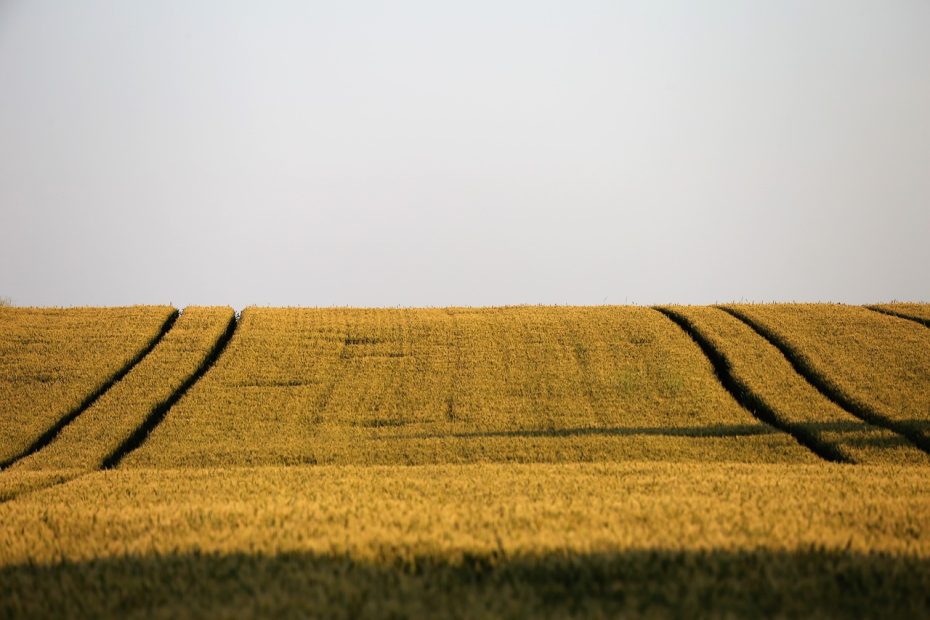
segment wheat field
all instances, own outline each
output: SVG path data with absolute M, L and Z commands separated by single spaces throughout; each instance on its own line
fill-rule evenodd
M 848 409 L 878 425 L 892 429 L 926 450 L 930 448 L 930 384 L 925 380 L 930 374 L 930 330 L 911 321 L 885 315 L 863 308 L 844 306 L 785 305 L 728 306 L 729 311 L 750 324 L 783 350 L 801 372 Z
M 785 617 L 918 617 L 930 615 L 930 453 L 924 440 L 930 424 L 930 330 L 918 321 L 927 305 L 746 304 L 719 306 L 438 308 L 434 309 L 246 308 L 238 317 L 228 308 L 0 309 L 0 407 L 0 617 Z
M 0 381 L 3 397 L 0 401 L 0 463 L 5 465 L 26 452 L 59 420 L 78 410 L 105 387 L 112 378 L 146 350 L 168 325 L 176 311 L 169 307 L 94 308 L 60 309 L 0 307 Z
M 410 464 L 489 461 L 568 461 L 633 459 L 722 460 L 748 462 L 811 462 L 812 456 L 789 437 L 770 432 L 729 395 L 714 377 L 713 368 L 686 334 L 656 311 L 642 308 L 518 308 L 415 310 L 323 310 L 246 308 L 227 352 L 137 451 L 124 460 L 127 467 L 157 467 L 169 462 L 190 466 L 298 464 Z
M 713 347 L 725 357 L 742 384 L 743 390 L 756 396 L 760 401 L 758 407 L 772 408 L 774 417 L 786 431 L 810 439 L 804 443 L 840 461 L 862 463 L 901 463 L 930 464 L 929 455 L 895 432 L 868 422 L 841 407 L 815 388 L 793 369 L 790 362 L 772 344 L 746 324 L 718 308 L 702 307 L 677 307 L 670 309 L 691 323 L 691 328 L 711 341 Z
M 906 303 L 892 303 L 890 304 L 878 304 L 868 307 L 874 310 L 894 316 L 908 319 L 930 327 L 930 304 Z

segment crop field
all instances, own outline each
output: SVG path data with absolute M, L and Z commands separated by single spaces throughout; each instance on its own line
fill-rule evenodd
M 705 307 L 678 307 L 667 310 L 681 317 L 698 336 L 709 340 L 712 347 L 725 359 L 742 391 L 756 397 L 751 406 L 758 412 L 769 409 L 773 424 L 796 436 L 813 450 L 828 460 L 864 463 L 909 463 L 930 464 L 929 455 L 895 432 L 869 423 L 833 402 L 798 374 L 778 349 L 747 325 L 721 309 Z
M 4 397 L 0 400 L 0 463 L 5 465 L 29 451 L 60 420 L 76 413 L 105 388 L 108 382 L 136 358 L 142 354 L 173 318 L 175 309 L 167 307 L 147 307 L 92 309 L 25 309 L 0 307 L 0 389 Z
M 77 309 L 0 308 L 0 617 L 609 617 L 773 616 L 924 617 L 930 615 L 930 353 L 929 305 L 739 304 L 720 306 L 439 308 L 435 309 L 247 308 L 239 315 L 218 307 Z
M 131 438 L 137 429 L 144 430 L 146 420 L 156 407 L 170 398 L 207 358 L 231 323 L 234 314 L 231 308 L 197 308 L 187 308 L 171 329 L 152 350 L 118 382 L 69 424 L 43 449 L 16 461 L 7 469 L 14 471 L 21 469 L 37 470 L 68 469 L 83 471 L 101 468 Z
M 870 306 L 871 309 L 891 315 L 909 319 L 926 326 L 930 326 L 930 304 L 904 303 L 896 303 L 892 304 L 881 304 Z
M 528 308 L 422 310 L 326 310 L 246 309 L 226 353 L 124 465 L 130 467 L 302 464 L 414 464 L 487 461 L 562 461 L 654 459 L 757 462 L 811 462 L 817 458 L 783 433 L 772 433 L 733 399 L 716 378 L 711 364 L 686 334 L 656 311 L 640 308 L 567 308 L 559 310 Z
M 807 305 L 729 306 L 728 310 L 755 328 L 783 351 L 801 373 L 840 403 L 863 418 L 897 432 L 925 450 L 930 449 L 930 364 L 930 330 L 911 321 L 883 315 L 868 309 L 844 306 L 822 307 Z

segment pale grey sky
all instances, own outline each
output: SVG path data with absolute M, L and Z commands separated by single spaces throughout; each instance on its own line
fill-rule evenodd
M 519 303 L 700 303 L 735 300 L 930 300 L 930 2 L 869 0 L 743 2 L 585 1 L 354 2 L 40 1 L 0 0 L 0 294 L 22 305 L 105 305 L 137 303 L 315 305 L 481 305 Z

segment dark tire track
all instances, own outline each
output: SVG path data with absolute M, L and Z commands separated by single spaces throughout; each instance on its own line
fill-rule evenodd
M 800 425 L 786 421 L 764 400 L 747 385 L 733 374 L 730 360 L 709 341 L 688 318 L 665 306 L 653 308 L 668 318 L 684 331 L 700 348 L 711 363 L 718 379 L 725 389 L 734 397 L 736 401 L 754 417 L 764 423 L 790 435 L 803 446 L 824 460 L 839 463 L 851 463 L 855 461 L 833 444 L 822 440 L 819 436 Z
M 928 328 L 930 328 L 930 319 L 924 319 L 898 312 L 888 309 L 875 306 L 863 306 L 864 308 L 884 315 L 893 317 L 913 322 Z
M 164 419 L 169 411 L 186 393 L 215 363 L 225 350 L 233 335 L 238 323 L 236 315 L 231 318 L 226 329 L 217 340 L 211 350 L 200 365 L 182 384 L 179 388 L 166 399 L 155 405 L 137 429 L 119 446 L 102 461 L 101 469 L 111 469 L 119 465 L 120 461 L 131 452 L 141 446 L 151 433 Z
M 740 320 L 778 349 L 788 360 L 794 369 L 825 397 L 849 413 L 863 421 L 899 434 L 924 452 L 930 454 L 930 439 L 922 432 L 883 414 L 849 396 L 823 376 L 786 341 L 777 334 L 738 310 L 727 306 L 715 306 Z
M 146 357 L 164 337 L 173 326 L 179 315 L 179 311 L 175 310 L 164 322 L 157 335 L 126 364 L 89 395 L 76 407 L 66 414 L 40 436 L 23 452 L 1 463 L 0 470 L 6 469 L 21 460 L 37 452 L 50 444 L 65 427 L 89 408 L 114 385 L 118 382 Z

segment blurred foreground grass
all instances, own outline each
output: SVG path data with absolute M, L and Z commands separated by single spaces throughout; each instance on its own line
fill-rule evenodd
M 323 466 L 208 469 L 120 470 L 95 473 L 0 504 L 0 614 L 86 617 L 142 615 L 232 617 L 253 615 L 336 616 L 481 616 L 728 615 L 926 615 L 930 609 L 930 488 L 922 467 L 640 463 L 589 464 L 484 464 L 396 467 Z

